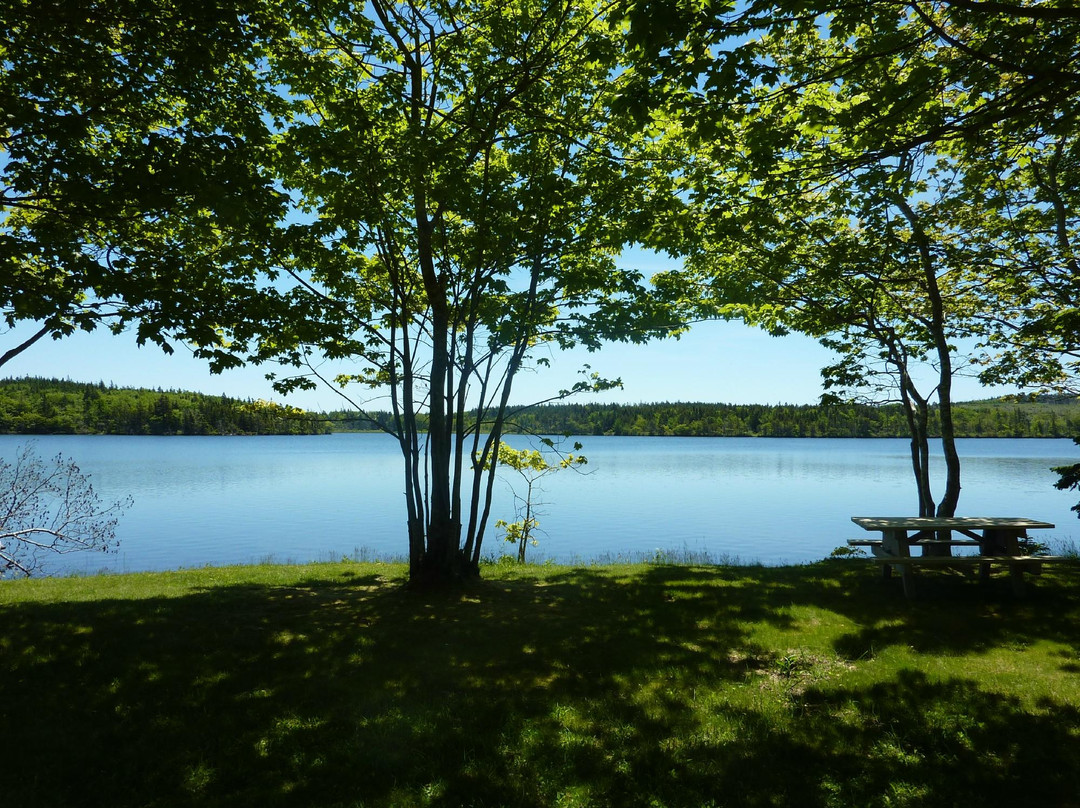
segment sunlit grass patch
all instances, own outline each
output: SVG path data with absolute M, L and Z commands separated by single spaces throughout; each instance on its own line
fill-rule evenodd
M 6 740 L 5 767 L 28 774 L 8 780 L 4 797 L 13 805 L 218 806 L 245 804 L 312 806 L 589 805 L 667 806 L 795 805 L 1067 804 L 1080 789 L 1080 569 L 1065 565 L 1046 572 L 1026 601 L 1014 600 L 1007 589 L 944 580 L 931 596 L 912 602 L 866 567 L 838 562 L 783 568 L 661 564 L 491 566 L 481 582 L 443 591 L 412 591 L 403 565 L 335 562 L 294 567 L 266 565 L 136 575 L 4 583 L 0 588 L 0 690 L 0 734 Z

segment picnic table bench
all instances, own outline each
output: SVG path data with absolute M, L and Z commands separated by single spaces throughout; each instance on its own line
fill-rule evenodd
M 885 577 L 890 577 L 894 568 L 901 574 L 905 595 L 910 597 L 914 590 L 913 569 L 917 567 L 978 567 L 981 580 L 988 580 L 994 565 L 1008 567 L 1014 590 L 1018 595 L 1024 592 L 1024 573 L 1040 574 L 1043 563 L 1057 561 L 1060 557 L 1027 555 L 1023 551 L 1021 540 L 1027 537 L 1027 530 L 1053 528 L 1054 524 L 1026 518 L 1006 517 L 852 517 L 853 522 L 868 531 L 880 531 L 882 538 L 849 540 L 849 545 L 870 547 L 875 561 L 881 565 Z M 952 547 L 978 547 L 978 555 L 952 556 Z M 912 547 L 921 547 L 921 555 L 911 555 Z M 954 533 L 965 538 L 954 538 Z

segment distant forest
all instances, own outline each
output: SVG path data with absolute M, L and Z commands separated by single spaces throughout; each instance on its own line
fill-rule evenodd
M 507 431 L 537 434 L 734 437 L 906 437 L 909 431 L 900 405 L 738 405 L 676 402 L 641 404 L 570 404 L 542 405 L 513 415 Z M 988 400 L 954 405 L 954 419 L 959 437 L 1074 437 L 1080 435 L 1080 403 L 1076 399 L 1055 397 L 1031 401 Z M 357 419 L 353 413 L 341 411 L 326 414 L 334 431 L 367 430 L 375 428 L 370 420 Z M 392 423 L 389 413 L 372 413 L 372 418 L 385 427 Z M 937 410 L 931 413 L 933 434 L 937 436 Z
M 243 401 L 227 397 L 179 391 L 122 388 L 100 382 L 88 383 L 26 377 L 0 380 L 0 433 L 39 434 L 212 435 L 305 434 L 329 432 L 327 423 L 308 417 L 302 411 L 263 401 Z
M 249 401 L 182 391 L 121 388 L 103 382 L 85 383 L 54 379 L 22 378 L 0 380 L 0 433 L 45 434 L 245 435 L 266 434 L 321 434 L 346 431 L 368 431 L 392 425 L 390 413 L 373 412 L 370 419 L 358 418 L 355 412 L 312 413 L 263 401 Z M 740 405 L 674 402 L 642 404 L 608 404 L 586 403 L 543 405 L 512 415 L 509 432 L 555 435 L 814 437 L 907 437 L 907 427 L 900 405 Z M 961 437 L 1080 437 L 1080 402 L 1073 398 L 1045 397 L 1035 401 L 987 400 L 954 405 L 957 434 Z

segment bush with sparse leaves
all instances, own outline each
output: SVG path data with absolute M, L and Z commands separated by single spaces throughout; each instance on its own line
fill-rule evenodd
M 129 496 L 104 507 L 89 480 L 74 461 L 60 454 L 47 461 L 35 454 L 32 444 L 20 448 L 12 463 L 0 458 L 0 577 L 29 576 L 40 570 L 49 556 L 84 550 L 115 552 L 117 545 L 115 530 L 120 514 L 133 503 Z
M 517 450 L 505 443 L 500 443 L 497 456 L 499 466 L 515 470 L 527 486 L 523 497 L 511 486 L 518 508 L 519 521 L 496 520 L 496 528 L 502 530 L 504 539 L 517 547 L 517 558 L 519 563 L 525 563 L 526 550 L 529 545 L 537 546 L 536 535 L 539 526 L 537 506 L 543 504 L 535 500 L 534 495 L 540 490 L 539 481 L 549 475 L 567 468 L 579 468 L 587 463 L 585 456 L 570 454 L 563 456 L 553 440 L 540 437 L 540 441 L 557 456 L 550 459 L 540 450 L 534 449 Z M 581 449 L 581 443 L 574 443 L 574 451 Z

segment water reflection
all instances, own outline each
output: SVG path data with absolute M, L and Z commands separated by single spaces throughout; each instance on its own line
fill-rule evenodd
M 849 521 L 852 514 L 906 514 L 916 509 L 906 440 L 625 438 L 581 437 L 589 462 L 584 475 L 566 472 L 543 481 L 540 555 L 562 560 L 685 548 L 770 563 L 819 559 L 859 531 Z M 326 559 L 363 549 L 379 555 L 403 555 L 406 548 L 401 456 L 393 439 L 373 434 L 258 438 L 43 437 L 35 439 L 39 453 L 71 455 L 92 477 L 98 492 L 108 500 L 132 493 L 136 504 L 120 523 L 121 553 L 116 556 L 68 556 L 63 561 L 74 569 L 136 570 L 247 562 L 271 557 L 282 560 Z M 1075 462 L 1075 446 L 1068 440 L 962 440 L 963 486 L 961 514 L 1029 516 L 1058 524 L 1044 538 L 1075 542 L 1080 526 L 1070 508 L 1077 496 L 1054 489 L 1051 466 Z M 492 518 L 514 518 L 510 489 L 499 485 Z M 26 439 L 0 435 L 0 452 L 8 459 Z M 939 456 L 934 463 L 939 489 L 943 465 Z M 491 538 L 487 549 L 500 553 L 505 546 Z

